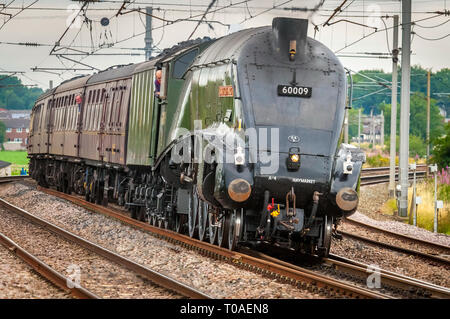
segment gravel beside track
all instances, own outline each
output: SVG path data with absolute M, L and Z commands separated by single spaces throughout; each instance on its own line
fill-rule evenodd
M 156 238 L 146 232 L 131 227 L 103 215 L 90 212 L 65 201 L 43 193 L 36 190 L 31 182 L 9 184 L 0 186 L 0 197 L 36 215 L 93 242 L 155 270 L 179 280 L 187 285 L 194 287 L 215 298 L 321 298 L 320 295 L 299 289 L 289 284 L 281 283 L 250 271 L 237 268 L 233 265 L 209 258 L 192 251 Z
M 338 229 L 341 230 L 383 243 L 384 243 L 398 247 L 405 248 L 433 255 L 436 255 L 444 258 L 448 258 L 450 257 L 449 253 L 450 249 L 442 249 L 433 247 L 428 245 L 415 242 L 411 241 L 381 232 L 373 229 L 365 228 L 363 226 L 355 225 L 347 223 L 342 223 Z
M 149 281 L 136 275 L 124 268 L 106 260 L 79 246 L 53 234 L 39 226 L 33 224 L 21 217 L 0 208 L 0 231 L 9 237 L 31 253 L 59 272 L 64 273 L 70 276 L 75 268 L 69 271 L 69 267 L 79 267 L 81 278 L 81 285 L 103 298 L 182 298 L 180 296 L 154 285 Z
M 33 299 L 37 298 L 42 299 L 46 299 L 50 298 L 55 299 L 71 299 L 70 295 L 59 289 L 46 279 L 37 273 L 29 266 L 19 258 L 8 251 L 8 249 L 0 244 L 0 299 Z
M 368 264 L 376 265 L 380 268 L 429 282 L 439 286 L 450 287 L 450 267 L 437 263 L 430 262 L 418 257 L 414 257 L 410 255 L 392 251 L 388 249 L 375 246 L 358 241 L 344 238 L 343 240 L 339 240 L 333 239 L 331 246 L 331 253 L 344 257 Z
M 376 185 L 373 185 L 361 187 L 361 193 L 358 211 L 349 218 L 359 221 L 390 231 L 433 242 L 448 246 L 450 247 L 450 236 L 438 233 L 436 234 L 425 229 L 416 227 L 397 220 L 397 217 L 382 215 L 380 210 L 383 205 L 389 198 L 388 185 L 386 184 L 380 184 Z

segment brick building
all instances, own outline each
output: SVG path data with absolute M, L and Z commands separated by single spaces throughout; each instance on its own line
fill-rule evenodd
M 29 130 L 30 120 L 29 118 L 14 118 L 10 119 L 2 119 L 1 121 L 5 124 L 6 128 L 5 140 L 3 144 L 5 150 L 26 150 L 27 141 L 28 137 Z

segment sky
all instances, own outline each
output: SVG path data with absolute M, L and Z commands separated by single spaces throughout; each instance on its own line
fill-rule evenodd
M 116 16 L 123 0 L 103 0 L 88 5 L 85 16 L 77 14 L 83 3 L 79 1 L 61 0 L 0 0 L 0 71 L 17 71 L 26 72 L 19 76 L 25 84 L 38 86 L 47 90 L 50 79 L 55 85 L 80 74 L 92 74 L 96 70 L 57 70 L 61 68 L 76 68 L 85 69 L 92 67 L 101 70 L 114 65 L 142 62 L 145 58 L 143 49 L 146 16 L 136 11 L 145 11 L 146 6 L 153 7 L 152 37 L 155 45 L 154 53 L 188 39 L 194 30 L 193 38 L 208 36 L 212 38 L 220 37 L 236 30 L 269 25 L 274 17 L 309 18 L 308 35 L 323 43 L 339 55 L 343 65 L 352 70 L 375 69 L 392 72 L 392 59 L 381 59 L 379 55 L 372 57 L 373 53 L 386 55 L 393 48 L 393 14 L 401 15 L 401 2 L 397 0 L 326 0 L 317 12 L 294 10 L 291 8 L 313 8 L 323 0 L 216 0 L 205 18 L 210 24 L 202 23 L 195 29 L 211 0 L 131 0 L 120 16 Z M 450 67 L 450 36 L 437 40 L 450 34 L 450 15 L 436 14 L 436 11 L 450 10 L 450 0 L 412 0 L 412 20 L 416 22 L 413 26 L 411 63 L 434 71 Z M 66 53 L 63 57 L 50 54 L 52 48 L 61 37 L 60 46 L 56 46 L 57 53 Z M 326 21 L 342 3 L 341 10 L 324 26 Z M 100 24 L 101 18 L 109 18 L 109 25 L 105 27 Z M 34 43 L 40 46 L 16 45 L 19 43 Z M 105 55 L 87 55 L 82 52 L 94 52 Z M 77 64 L 67 59 L 79 60 L 86 65 Z M 399 46 L 401 46 L 401 26 L 399 32 Z M 27 10 L 20 9 L 31 5 Z

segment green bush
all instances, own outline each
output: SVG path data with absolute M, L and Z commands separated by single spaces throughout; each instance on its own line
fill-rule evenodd
M 450 165 L 450 122 L 446 124 L 445 131 L 445 135 L 441 137 L 436 139 L 434 142 L 433 155 L 432 162 L 438 164 L 439 168 L 444 168 L 449 165 Z
M 438 190 L 438 199 L 446 202 L 450 201 L 450 185 L 446 184 L 440 184 Z
M 390 162 L 390 159 L 386 157 L 384 157 L 378 154 L 379 155 L 368 157 L 367 160 L 367 164 L 371 167 L 382 167 L 389 166 Z

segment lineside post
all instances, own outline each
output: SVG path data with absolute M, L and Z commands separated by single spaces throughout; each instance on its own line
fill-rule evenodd
M 395 14 L 393 23 L 394 29 L 393 43 L 392 58 L 392 83 L 391 106 L 391 115 L 390 138 L 390 167 L 389 190 L 389 195 L 392 199 L 395 195 L 395 170 L 396 162 L 395 164 L 396 156 L 396 137 L 397 133 L 396 129 L 397 125 L 397 93 L 398 71 L 397 63 L 399 50 L 398 49 L 398 32 L 399 16 Z
M 400 163 L 399 175 L 401 187 L 399 214 L 400 217 L 406 217 L 408 213 L 408 198 L 409 176 L 408 172 L 409 156 L 409 124 L 410 102 L 410 62 L 411 40 L 411 0 L 402 0 L 402 57 L 401 66 L 402 72 L 401 95 L 400 137 Z

